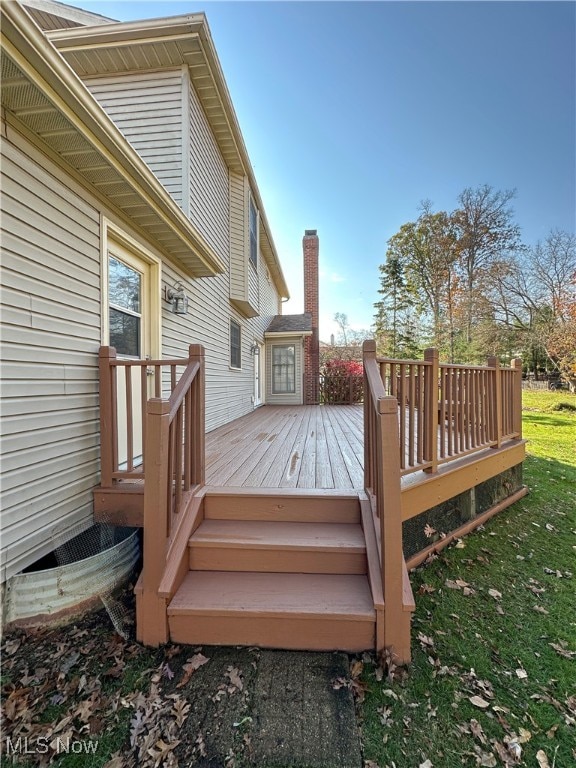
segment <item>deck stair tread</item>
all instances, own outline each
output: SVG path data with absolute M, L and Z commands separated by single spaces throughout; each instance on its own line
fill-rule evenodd
M 197 615 L 280 618 L 294 617 L 306 619 L 322 618 L 341 619 L 374 623 L 375 612 L 367 577 L 360 575 L 201 571 L 189 571 L 168 607 L 168 616 Z
M 361 525 L 356 524 L 330 524 L 299 522 L 275 522 L 244 520 L 228 520 L 206 519 L 202 523 L 189 540 L 190 546 L 199 547 L 241 548 L 294 550 L 307 549 L 319 552 L 339 552 L 343 550 L 350 552 L 365 553 L 366 549 Z

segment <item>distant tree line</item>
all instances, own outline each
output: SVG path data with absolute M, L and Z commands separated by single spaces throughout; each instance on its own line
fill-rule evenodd
M 504 363 L 517 356 L 522 357 L 527 370 L 534 372 L 556 370 L 566 379 L 576 379 L 576 238 L 574 234 L 557 230 L 551 231 L 544 241 L 530 247 L 523 243 L 510 204 L 515 195 L 515 191 L 496 191 L 487 184 L 475 189 L 467 188 L 458 196 L 458 207 L 452 212 L 434 211 L 430 201 L 422 202 L 417 220 L 405 224 L 388 240 L 385 263 L 380 266 L 380 299 L 376 304 L 374 329 L 379 354 L 396 358 L 419 358 L 426 347 L 437 347 L 444 360 L 471 364 L 484 362 L 488 355 L 498 355 Z

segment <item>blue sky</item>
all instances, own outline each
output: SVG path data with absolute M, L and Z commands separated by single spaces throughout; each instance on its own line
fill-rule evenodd
M 122 21 L 205 11 L 245 139 L 292 297 L 284 312 L 302 312 L 301 238 L 305 229 L 317 229 L 320 240 L 320 337 L 327 340 L 334 329 L 333 314 L 344 311 L 354 329 L 370 327 L 387 240 L 402 224 L 417 217 L 420 200 L 431 199 L 436 210 L 452 210 L 462 189 L 488 183 L 496 189 L 516 189 L 515 216 L 527 245 L 544 238 L 552 227 L 576 231 L 576 3 L 568 2 L 210 2 L 204 0 L 92 2 L 79 0 L 69 3 Z

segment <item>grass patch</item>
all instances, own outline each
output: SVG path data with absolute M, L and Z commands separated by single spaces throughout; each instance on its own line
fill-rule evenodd
M 574 452 L 576 415 L 553 410 L 567 393 L 525 392 L 524 433 L 529 442 L 524 476 L 531 493 L 464 540 L 462 549 L 450 548 L 430 564 L 417 570 L 411 577 L 417 605 L 413 628 L 413 662 L 406 679 L 389 684 L 376 682 L 374 666 L 364 668 L 368 691 L 362 710 L 365 757 L 381 768 L 411 766 L 430 760 L 433 765 L 448 768 L 465 765 L 539 765 L 536 755 L 542 749 L 551 765 L 570 766 L 576 761 L 573 653 L 576 649 L 576 612 L 574 606 L 574 554 L 576 519 L 576 462 Z M 472 593 L 447 588 L 446 579 L 466 581 Z

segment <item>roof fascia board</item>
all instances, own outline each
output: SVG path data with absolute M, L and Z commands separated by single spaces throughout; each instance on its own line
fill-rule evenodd
M 313 331 L 296 331 L 274 332 L 269 332 L 264 332 L 264 337 L 267 338 L 295 337 L 306 336 L 312 336 Z
M 213 274 L 225 271 L 225 265 L 213 250 L 195 230 L 185 215 L 162 186 L 139 155 L 130 145 L 59 53 L 46 40 L 42 32 L 23 8 L 17 2 L 1 4 L 2 24 L 1 29 L 2 47 L 6 53 L 81 135 L 89 142 L 155 212 L 190 248 Z

